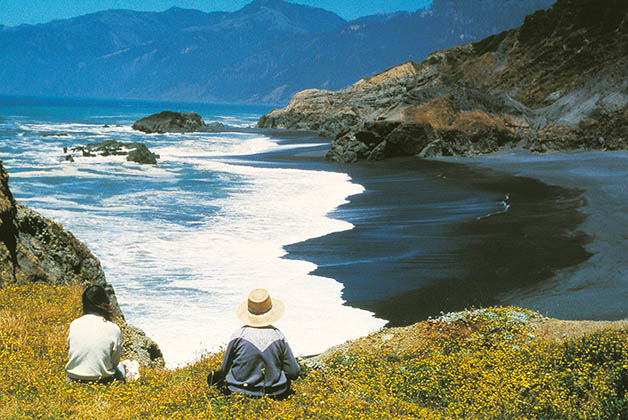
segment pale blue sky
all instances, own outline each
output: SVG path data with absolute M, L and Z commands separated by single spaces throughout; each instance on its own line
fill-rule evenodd
M 162 11 L 174 6 L 205 11 L 236 11 L 253 0 L 0 0 L 0 24 L 13 26 L 25 23 L 31 24 L 42 23 L 57 19 L 63 19 L 108 9 L 129 9 L 141 11 Z M 415 11 L 431 3 L 431 0 L 291 0 L 291 2 L 318 7 L 335 12 L 345 19 L 350 20 L 367 15 L 400 11 Z

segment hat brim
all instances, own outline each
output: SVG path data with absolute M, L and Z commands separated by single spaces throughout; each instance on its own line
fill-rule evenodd
M 282 317 L 285 311 L 285 306 L 283 302 L 277 299 L 271 299 L 272 305 L 271 310 L 264 314 L 260 315 L 255 315 L 248 312 L 248 300 L 241 302 L 237 307 L 235 311 L 236 317 L 246 325 L 253 327 L 263 327 L 268 326 Z

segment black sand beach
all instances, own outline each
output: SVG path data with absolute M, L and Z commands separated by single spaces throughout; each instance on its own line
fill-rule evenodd
M 581 264 L 560 270 L 548 280 L 534 287 L 527 288 L 503 295 L 500 302 L 539 310 L 545 314 L 565 319 L 618 320 L 628 318 L 628 152 L 582 151 L 537 155 L 519 150 L 471 159 L 448 159 L 448 161 L 458 161 L 479 169 L 489 168 L 516 176 L 530 176 L 552 185 L 580 189 L 585 203 L 579 210 L 586 217 L 578 230 L 591 237 L 584 247 L 592 256 Z
M 350 198 L 348 203 L 338 208 L 331 216 L 348 221 L 355 226 L 352 230 L 332 234 L 288 246 L 286 258 L 304 259 L 317 264 L 316 275 L 334 278 L 344 285 L 343 296 L 348 305 L 370 310 L 393 326 L 404 325 L 446 312 L 472 307 L 512 304 L 541 311 L 544 315 L 568 319 L 622 319 L 628 317 L 628 276 L 625 238 L 627 213 L 626 180 L 628 154 L 581 153 L 540 156 L 523 152 L 466 159 L 423 160 L 410 158 L 343 166 L 323 162 L 318 151 L 279 158 L 298 166 L 347 172 L 355 182 L 365 187 L 366 191 Z M 606 176 L 592 169 L 607 167 L 607 160 L 615 165 Z M 611 245 L 607 236 L 617 240 Z M 610 221 L 603 213 L 612 213 Z M 582 175 L 571 176 L 575 170 Z

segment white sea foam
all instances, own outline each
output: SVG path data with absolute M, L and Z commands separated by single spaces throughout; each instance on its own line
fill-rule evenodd
M 81 198 L 80 197 L 64 195 L 57 198 L 53 197 L 39 197 L 21 198 L 19 201 L 33 207 L 45 206 L 47 214 L 55 220 L 59 219 L 54 216 L 62 217 L 66 215 L 65 210 L 70 209 L 74 211 L 99 212 L 103 212 L 103 207 L 99 206 L 82 204 L 76 200 Z M 137 206 L 127 204 L 115 207 L 107 205 L 106 212 L 122 212 L 137 209 Z M 54 209 L 49 208 L 54 206 Z
M 506 213 L 508 212 L 511 206 L 509 203 L 510 198 L 510 194 L 506 192 L 504 199 L 500 201 L 499 202 L 503 209 L 496 211 L 483 215 L 475 217 L 478 220 L 484 219 L 495 215 Z
M 296 170 L 256 168 L 209 162 L 206 169 L 225 171 L 248 177 L 249 186 L 213 203 L 221 208 L 221 212 L 194 230 L 174 230 L 158 226 L 125 233 L 128 240 L 101 257 L 111 281 L 115 284 L 125 311 L 161 345 L 169 366 L 191 361 L 205 350 L 216 350 L 223 345 L 239 323 L 233 316 L 233 310 L 252 288 L 265 287 L 275 296 L 285 301 L 288 307 L 286 316 L 277 324 L 289 338 L 296 354 L 318 353 L 331 346 L 381 327 L 385 323 L 368 312 L 344 306 L 341 297 L 342 285 L 335 280 L 309 275 L 316 266 L 310 262 L 284 259 L 284 245 L 333 232 L 351 228 L 351 224 L 328 218 L 326 214 L 345 201 L 347 196 L 361 192 L 363 187 L 352 183 L 345 174 Z M 150 294 L 149 300 L 137 299 L 137 281 L 125 291 L 124 278 L 139 278 L 144 277 L 162 277 L 164 287 L 178 293 Z M 141 234 L 142 241 L 130 239 Z M 336 319 L 343 319 L 340 326 Z M 133 274 L 134 267 L 140 271 Z
M 22 124 L 19 126 L 22 130 L 41 133 L 74 134 L 89 132 L 89 133 L 105 135 L 109 134 L 130 133 L 137 133 L 129 126 L 111 125 L 106 127 L 102 124 L 61 123 L 29 123 L 27 124 Z M 61 137 L 57 135 L 51 137 Z
M 162 177 L 166 178 L 171 176 L 170 172 L 164 169 L 154 166 L 142 165 L 132 162 L 128 162 L 124 157 L 118 156 L 107 156 L 109 157 L 87 158 L 81 158 L 72 163 L 56 161 L 54 166 L 43 166 L 36 169 L 16 172 L 11 172 L 11 178 L 21 178 L 25 179 L 42 178 L 63 178 L 68 177 L 89 179 L 106 177 L 121 178 L 132 176 L 135 177 L 141 176 L 150 177 Z
M 163 146 L 158 146 L 152 149 L 159 155 L 162 160 L 180 160 L 192 157 L 242 156 L 266 152 L 271 150 L 277 147 L 276 142 L 269 138 L 264 136 L 244 134 L 223 134 L 218 135 L 214 134 L 205 134 L 190 136 L 174 144 L 170 143 Z
M 241 128 L 252 127 L 256 125 L 257 119 L 256 117 L 250 118 L 243 118 L 242 116 L 220 115 L 209 119 L 205 118 L 205 120 L 216 120 L 228 126 Z
M 255 134 L 231 133 L 206 133 L 147 136 L 124 127 L 83 124 L 23 124 L 22 129 L 31 133 L 19 143 L 20 154 L 12 163 L 22 171 L 12 172 L 12 177 L 33 187 L 36 180 L 66 179 L 80 185 L 81 180 L 136 183 L 149 180 L 152 186 L 148 190 L 124 192 L 86 203 L 80 192 L 31 197 L 25 200 L 47 216 L 60 222 L 86 243 L 102 262 L 108 281 L 114 285 L 118 299 L 129 321 L 143 329 L 158 342 L 170 367 L 192 361 L 203 352 L 223 347 L 240 322 L 234 317 L 234 308 L 254 287 L 264 287 L 287 304 L 286 315 L 276 325 L 284 331 L 296 354 L 312 354 L 381 327 L 386 322 L 365 311 L 345 306 L 341 296 L 343 286 L 336 280 L 309 275 L 317 267 L 310 262 L 285 258 L 285 245 L 352 228 L 351 224 L 330 218 L 328 214 L 352 195 L 364 191 L 344 173 L 246 166 L 221 157 L 245 156 L 293 146 L 281 146 L 273 139 Z M 40 132 L 61 132 L 93 138 L 131 139 L 151 143 L 150 149 L 162 156 L 156 166 L 137 165 L 117 156 L 91 158 L 76 158 L 76 162 L 60 162 L 61 150 L 68 137 L 38 137 Z M 197 177 L 207 176 L 207 190 L 186 190 L 174 185 L 180 181 L 179 172 L 193 167 Z M 176 220 L 177 209 L 192 205 L 208 212 L 184 223 Z M 226 194 L 214 195 L 212 182 L 220 184 Z

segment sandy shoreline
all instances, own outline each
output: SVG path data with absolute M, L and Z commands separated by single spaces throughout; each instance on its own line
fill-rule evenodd
M 542 285 L 504 295 L 501 302 L 539 310 L 543 313 L 566 319 L 598 319 L 615 320 L 628 318 L 628 152 L 605 152 L 593 151 L 567 152 L 539 155 L 517 150 L 472 158 L 449 158 L 441 160 L 466 164 L 479 168 L 486 168 L 513 175 L 535 178 L 547 184 L 584 190 L 583 195 L 586 202 L 580 209 L 587 217 L 578 228 L 592 239 L 584 246 L 592 255 L 588 260 L 576 266 L 559 271 L 548 281 Z
M 324 161 L 325 147 L 306 152 L 296 151 L 271 158 L 304 168 L 347 172 L 354 182 L 365 186 L 366 192 L 353 197 L 330 216 L 354 223 L 354 229 L 287 246 L 288 258 L 304 259 L 316 263 L 315 275 L 333 278 L 343 284 L 343 297 L 348 305 L 370 310 L 393 326 L 407 325 L 444 312 L 460 310 L 473 306 L 515 305 L 539 311 L 545 315 L 563 319 L 615 320 L 628 318 L 628 179 L 628 152 L 572 152 L 538 155 L 519 150 L 470 158 L 445 158 L 425 160 L 410 157 L 349 165 L 340 165 Z M 497 203 L 509 194 L 509 211 L 479 220 L 469 215 L 469 204 Z M 320 142 L 321 138 L 287 139 L 287 143 Z

